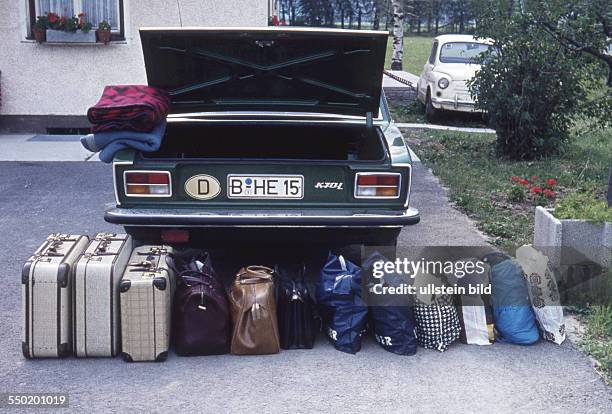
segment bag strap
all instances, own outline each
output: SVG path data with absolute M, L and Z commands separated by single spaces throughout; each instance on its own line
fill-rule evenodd
M 260 283 L 273 280 L 274 270 L 269 268 L 265 266 L 249 266 L 240 270 L 237 275 L 237 280 L 242 284 L 253 284 Z
M 339 261 L 341 266 L 342 271 L 346 271 L 348 270 L 346 264 L 345 257 L 344 259 L 343 255 L 339 255 L 338 258 Z
M 194 271 L 190 270 L 186 270 L 178 274 L 178 278 L 179 278 L 186 283 L 192 285 L 204 285 L 209 286 L 213 285 L 211 281 L 217 281 L 214 277 L 206 273 L 202 272 Z

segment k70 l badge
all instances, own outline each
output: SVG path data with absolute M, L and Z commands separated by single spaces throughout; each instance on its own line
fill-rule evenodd
M 316 189 L 329 189 L 342 190 L 344 189 L 343 185 L 345 184 L 341 182 L 318 182 L 314 185 Z

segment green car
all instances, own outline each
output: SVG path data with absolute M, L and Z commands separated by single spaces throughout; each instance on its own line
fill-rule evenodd
M 410 207 L 411 158 L 400 131 L 391 121 L 381 85 L 388 32 L 321 29 L 233 28 L 143 28 L 140 32 L 149 85 L 168 90 L 173 102 L 161 148 L 155 152 L 122 151 L 116 154 L 113 165 L 116 206 L 105 213 L 106 221 L 124 226 L 135 237 L 173 242 L 193 241 L 197 239 L 232 242 L 262 240 L 266 241 L 394 246 L 401 227 L 419 222 L 419 212 Z

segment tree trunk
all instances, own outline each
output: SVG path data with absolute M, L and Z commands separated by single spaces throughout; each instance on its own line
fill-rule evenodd
M 385 21 L 385 30 L 388 31 L 389 29 L 389 17 L 391 14 L 391 3 L 389 0 L 387 3 L 387 7 Z
M 295 5 L 293 0 L 290 0 L 289 3 L 289 17 L 290 25 L 292 25 L 292 27 L 295 23 L 295 11 L 296 13 Z
M 403 46 L 404 24 L 404 16 L 402 0 L 392 0 L 393 14 L 393 50 L 391 60 L 391 70 L 403 70 Z
M 380 20 L 379 6 L 378 8 L 375 2 L 374 7 L 373 27 L 373 30 L 379 30 Z
M 361 29 L 362 17 L 362 12 L 361 8 L 358 8 L 357 25 L 357 29 L 359 30 Z
M 608 208 L 612 208 L 612 167 L 611 165 L 610 171 L 608 187 L 607 194 L 607 198 Z
M 436 17 L 435 22 L 435 34 L 438 35 L 439 31 L 439 17 Z

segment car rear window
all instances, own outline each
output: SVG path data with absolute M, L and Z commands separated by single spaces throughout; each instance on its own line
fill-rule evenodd
M 488 50 L 490 46 L 485 44 L 474 42 L 450 42 L 442 45 L 440 52 L 440 62 L 445 63 L 472 63 L 477 56 Z

